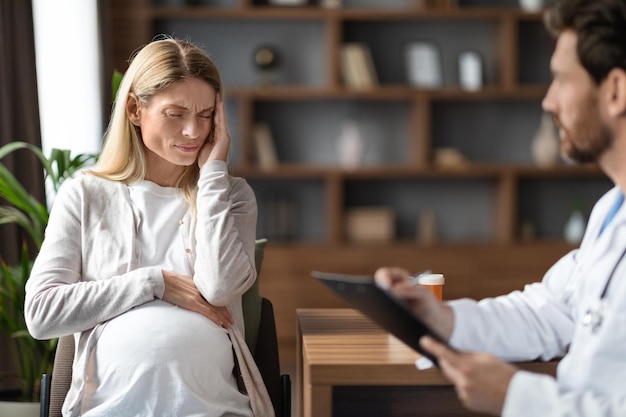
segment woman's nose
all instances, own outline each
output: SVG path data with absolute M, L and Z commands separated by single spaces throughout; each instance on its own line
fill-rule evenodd
M 201 135 L 199 122 L 193 117 L 186 119 L 182 131 L 183 136 L 193 139 L 198 139 Z

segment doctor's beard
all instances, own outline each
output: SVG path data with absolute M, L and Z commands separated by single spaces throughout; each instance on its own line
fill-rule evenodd
M 595 100 L 589 100 L 589 105 L 580 114 L 585 115 L 576 121 L 571 129 L 564 126 L 557 114 L 553 116 L 554 125 L 561 130 L 561 153 L 564 160 L 570 164 L 583 164 L 597 162 L 600 156 L 611 147 L 613 140 L 613 135 L 610 129 L 601 119 Z

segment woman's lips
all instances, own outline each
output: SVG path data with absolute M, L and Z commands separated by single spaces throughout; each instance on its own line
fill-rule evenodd
M 175 145 L 177 146 L 175 147 L 184 152 L 194 152 L 198 150 L 199 149 L 199 145 Z

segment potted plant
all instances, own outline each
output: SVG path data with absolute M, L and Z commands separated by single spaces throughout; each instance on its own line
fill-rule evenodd
M 32 261 L 42 244 L 49 213 L 47 206 L 31 195 L 2 162 L 3 158 L 16 151 L 24 149 L 34 153 L 42 165 L 45 179 L 56 193 L 63 182 L 88 164 L 93 163 L 97 157 L 92 154 L 82 154 L 72 157 L 69 150 L 52 149 L 50 157 L 46 157 L 39 147 L 22 142 L 13 142 L 0 147 L 0 199 L 4 200 L 4 205 L 0 205 L 0 224 L 16 223 L 27 235 L 30 241 L 25 240 L 22 245 L 20 261 L 13 265 L 6 264 L 0 255 L 0 332 L 10 336 L 13 342 L 14 349 L 13 356 L 16 360 L 17 376 L 21 384 L 20 401 L 39 402 L 39 385 L 43 373 L 51 373 L 56 345 L 56 340 L 40 341 L 32 338 L 26 327 L 23 311 L 24 307 L 25 285 L 32 269 Z

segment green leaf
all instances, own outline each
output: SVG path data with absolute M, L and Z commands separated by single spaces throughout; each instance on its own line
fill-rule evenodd
M 119 87 L 123 78 L 123 73 L 117 70 L 113 71 L 111 87 L 112 87 L 112 99 L 115 103 L 117 91 L 119 90 Z
M 37 222 L 30 217 L 24 214 L 24 212 L 14 207 L 6 206 L 0 206 L 0 224 L 16 224 L 25 230 L 33 240 L 38 247 L 40 247 L 43 241 L 43 235 L 42 230 L 38 227 Z
M 4 198 L 9 202 L 17 207 L 26 211 L 32 208 L 37 200 L 28 193 L 21 184 L 3 164 L 0 164 L 0 196 Z
M 16 150 L 28 148 L 29 144 L 24 142 L 16 141 L 15 142 L 11 142 L 1 147 L 0 148 L 0 160 L 4 158 L 7 155 L 16 151 Z
M 43 234 L 48 221 L 48 213 L 46 207 L 29 194 L 11 173 L 0 162 L 0 197 L 4 199 L 14 207 L 6 206 L 0 212 L 0 224 L 15 222 L 26 230 L 39 247 L 43 240 Z M 18 212 L 24 213 L 22 216 Z
M 7 144 L 0 148 L 0 160 L 4 158 L 7 155 L 17 150 L 22 149 L 27 149 L 33 153 L 41 162 L 46 173 L 51 171 L 50 161 L 45 156 L 40 148 L 34 145 L 23 142 L 17 141 Z

